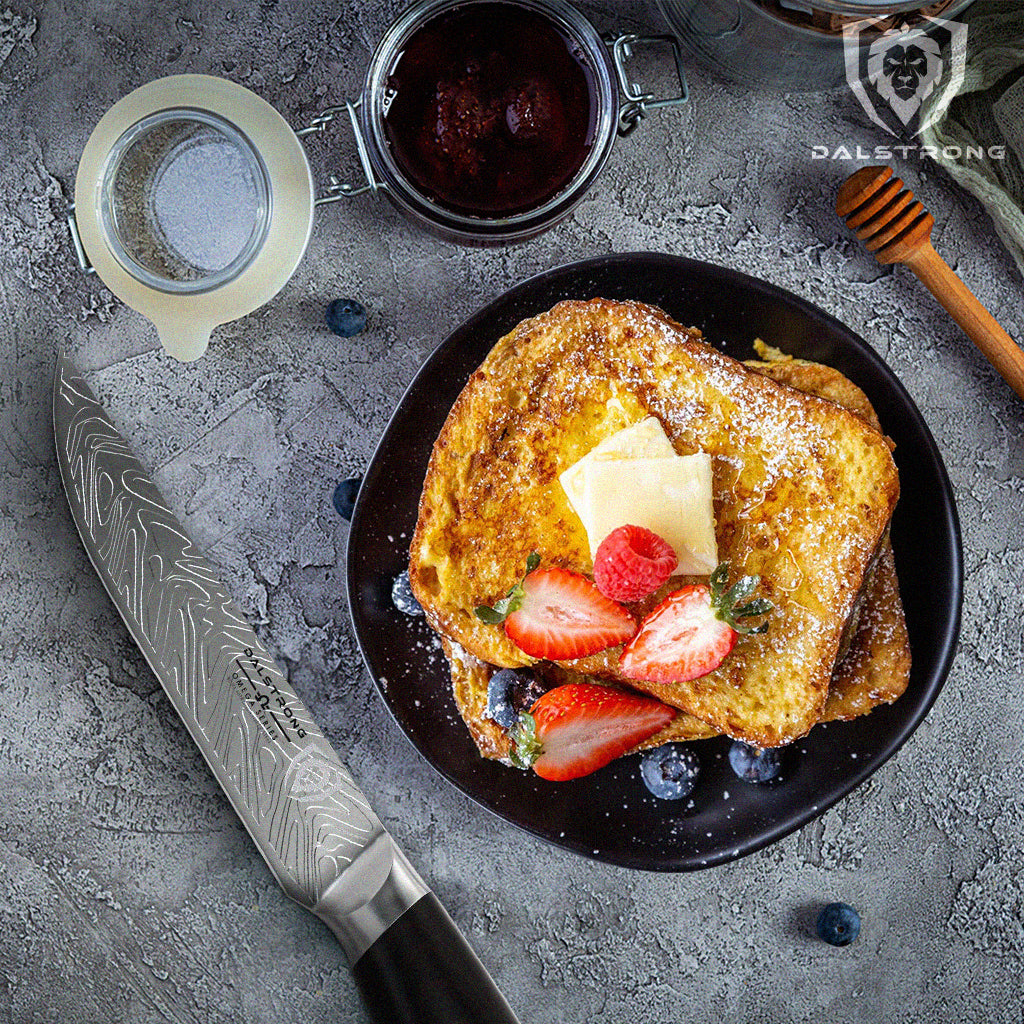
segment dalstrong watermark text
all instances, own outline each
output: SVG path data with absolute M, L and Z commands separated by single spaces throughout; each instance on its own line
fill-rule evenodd
M 825 145 L 812 145 L 811 158 L 815 160 L 854 161 L 872 160 L 877 161 L 890 161 L 898 154 L 904 161 L 915 155 L 920 158 L 943 159 L 953 161 L 978 159 L 1001 160 L 1005 158 L 1006 149 L 1005 145 L 979 146 L 969 146 L 949 145 L 941 147 L 931 145 L 905 144 L 878 145 L 870 148 L 864 148 L 858 144 L 853 148 L 843 145 L 832 147 Z

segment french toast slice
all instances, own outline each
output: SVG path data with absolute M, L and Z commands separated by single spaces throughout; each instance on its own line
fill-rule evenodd
M 565 668 L 649 692 L 714 728 L 758 746 L 780 746 L 806 733 L 823 712 L 844 626 L 886 528 L 898 495 L 897 472 L 884 438 L 857 416 L 827 400 L 808 396 L 726 357 L 651 305 L 597 299 L 561 302 L 549 312 L 525 321 L 497 343 L 458 397 L 433 448 L 410 552 L 410 581 L 432 627 L 486 664 L 515 668 L 532 662 L 497 627 L 484 624 L 473 614 L 476 605 L 493 603 L 521 576 L 527 556 L 536 550 L 542 563 L 592 573 L 588 537 L 559 484 L 558 474 L 611 434 L 650 415 L 657 416 L 678 454 L 706 451 L 712 456 L 716 529 L 720 557 L 729 561 L 733 578 L 746 573 L 762 576 L 761 592 L 775 603 L 767 633 L 743 640 L 717 670 L 689 683 L 658 684 L 623 679 L 618 669 L 618 648 L 564 664 Z
M 877 560 L 871 569 L 847 629 L 848 644 L 834 667 L 827 700 L 820 721 L 848 720 L 867 713 L 880 704 L 893 702 L 904 693 L 909 682 L 911 652 L 892 548 L 887 533 L 880 546 Z M 858 415 L 874 429 L 881 432 L 881 425 L 867 395 L 840 372 L 829 366 L 790 357 L 755 341 L 761 361 L 747 361 L 745 365 L 799 390 L 836 402 Z
M 828 696 L 820 721 L 849 720 L 869 712 L 881 704 L 890 704 L 904 693 L 909 682 L 911 654 L 892 548 L 886 539 L 871 575 L 849 648 L 835 666 Z
M 907 688 L 911 661 L 910 648 L 891 545 L 885 537 L 877 561 L 862 591 L 860 612 L 850 634 L 848 649 L 833 668 L 828 697 L 820 721 L 847 720 L 867 713 L 880 704 L 895 701 Z M 509 735 L 486 715 L 488 684 L 494 669 L 443 637 L 441 642 L 449 667 L 455 703 L 483 758 L 508 759 Z M 825 397 L 858 414 L 876 430 L 881 429 L 875 412 L 864 392 L 832 367 L 788 357 L 759 345 L 758 350 L 765 361 L 747 361 L 746 365 L 783 383 L 819 397 Z M 681 712 L 672 723 L 637 749 L 644 749 L 668 742 L 702 739 L 719 734 L 712 727 Z M 550 686 L 591 678 L 551 664 L 539 663 L 533 667 Z

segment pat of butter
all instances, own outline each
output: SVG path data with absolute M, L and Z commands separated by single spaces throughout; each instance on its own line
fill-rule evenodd
M 583 504 L 584 473 L 587 466 L 597 461 L 620 460 L 640 458 L 675 457 L 675 452 L 657 417 L 650 416 L 613 434 L 603 440 L 584 456 L 560 475 L 560 482 L 573 508 L 583 523 L 589 536 L 593 537 L 589 522 L 584 513 Z M 596 545 L 592 542 L 592 548 L 596 549 Z
M 679 559 L 676 574 L 709 575 L 718 562 L 713 513 L 711 457 L 708 453 L 699 452 L 688 456 L 592 460 L 584 466 L 580 517 L 586 527 L 593 558 L 600 543 L 613 530 L 628 523 L 652 530 L 670 544 Z
M 560 475 L 561 485 L 587 532 L 592 559 L 601 541 L 615 528 L 628 524 L 644 526 L 662 536 L 674 549 L 680 562 L 678 574 L 708 575 L 717 564 L 711 485 L 711 458 L 705 453 L 687 456 L 677 456 L 657 417 L 648 417 L 611 435 Z

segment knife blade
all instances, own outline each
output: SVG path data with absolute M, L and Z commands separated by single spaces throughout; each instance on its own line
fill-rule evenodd
M 398 847 L 204 556 L 199 552 L 64 350 L 57 355 L 52 396 L 57 462 L 74 521 L 94 568 L 173 706 L 285 894 L 330 927 L 347 955 L 371 1019 L 382 1024 L 518 1024 L 515 1016 L 459 930 Z

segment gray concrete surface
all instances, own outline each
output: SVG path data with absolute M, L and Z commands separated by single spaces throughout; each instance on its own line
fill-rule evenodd
M 102 112 L 138 84 L 185 70 L 222 75 L 258 91 L 294 124 L 356 92 L 369 54 L 399 5 L 288 0 L 243 4 L 13 0 L 0 6 L 0 424 L 0 695 L 0 1020 L 27 1022 L 355 1022 L 364 1019 L 342 955 L 325 928 L 282 896 L 199 758 L 95 578 L 69 518 L 53 460 L 49 408 L 54 346 L 65 342 L 198 543 L 210 554 L 379 811 L 475 945 L 525 1022 L 900 1021 L 1021 1022 L 1024 980 L 1022 617 L 1024 613 L 1024 407 L 909 273 L 881 270 L 849 240 L 831 211 L 836 186 L 853 165 L 810 160 L 810 146 L 884 142 L 849 96 L 751 95 L 691 67 L 693 101 L 684 111 L 654 115 L 615 151 L 607 171 L 569 221 L 515 249 L 467 250 L 434 240 L 370 197 L 321 211 L 307 255 L 289 286 L 265 308 L 217 331 L 207 356 L 192 367 L 169 362 L 149 325 L 76 268 L 62 218 L 81 149 Z M 869 782 L 799 833 L 743 861 L 690 876 L 666 876 L 602 866 L 545 845 L 493 818 L 442 781 L 395 728 L 360 662 L 345 610 L 344 525 L 329 504 L 334 482 L 361 469 L 407 381 L 448 330 L 509 285 L 570 258 L 636 248 L 692 255 L 764 277 L 827 308 L 876 346 L 917 401 L 941 448 L 958 496 L 967 562 L 961 647 L 943 694 L 918 732 Z M 937 215 L 936 244 L 1012 335 L 1024 335 L 1020 279 L 981 208 L 934 168 L 911 158 L 899 170 Z M 839 897 L 861 910 L 864 931 L 854 946 L 837 951 L 811 935 L 819 905 Z M 358 296 L 371 311 L 368 332 L 347 342 L 322 326 L 322 308 L 336 295 Z M 652 7 L 586 4 L 598 27 L 661 27 Z

